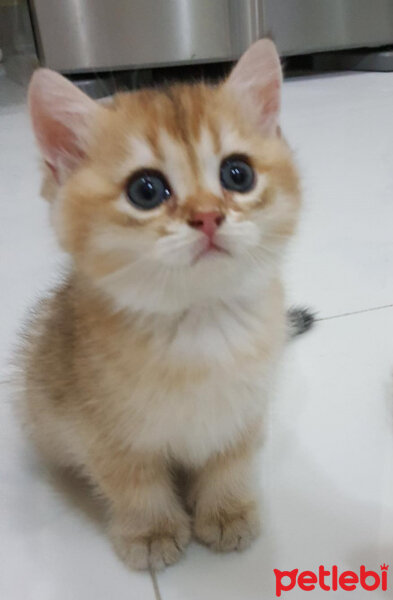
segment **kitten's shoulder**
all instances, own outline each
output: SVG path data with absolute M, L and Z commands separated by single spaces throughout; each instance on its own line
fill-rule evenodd
M 23 328 L 20 341 L 19 354 L 25 374 L 25 380 L 27 384 L 38 384 L 57 377 L 64 381 L 64 374 L 69 366 L 71 359 L 71 349 L 73 345 L 74 333 L 73 308 L 74 285 L 72 276 L 70 276 L 44 297 L 34 306 Z

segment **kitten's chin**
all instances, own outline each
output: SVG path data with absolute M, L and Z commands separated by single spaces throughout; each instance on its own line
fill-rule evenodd
M 143 263 L 143 266 L 131 265 L 97 281 L 97 285 L 110 299 L 115 310 L 128 310 L 136 313 L 171 315 L 183 312 L 195 306 L 205 306 L 219 302 L 229 302 L 233 299 L 259 297 L 267 283 L 272 279 L 273 268 L 258 268 L 247 260 L 234 257 L 223 251 L 212 248 L 204 252 L 193 265 L 167 269 L 157 262 Z

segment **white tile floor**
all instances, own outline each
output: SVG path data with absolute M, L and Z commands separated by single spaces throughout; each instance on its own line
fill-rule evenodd
M 181 563 L 158 575 L 158 586 L 163 600 L 261 600 L 275 597 L 273 569 L 315 569 L 321 564 L 356 570 L 363 564 L 378 571 L 381 562 L 393 563 L 393 386 L 390 382 L 393 360 L 393 292 L 393 74 L 344 74 L 288 81 L 285 85 L 283 124 L 288 138 L 295 148 L 304 178 L 305 206 L 301 226 L 286 266 L 289 300 L 314 306 L 323 319 L 312 333 L 290 346 L 270 418 L 268 439 L 259 459 L 264 532 L 252 549 L 240 555 L 217 556 L 193 543 Z M 0 598 L 7 600 L 154 599 L 154 589 L 149 575 L 127 572 L 114 557 L 103 534 L 49 485 L 20 436 L 11 416 L 11 397 L 8 385 L 0 382 Z M 7 380 L 7 361 L 25 310 L 54 279 L 61 259 L 48 227 L 45 204 L 38 198 L 39 178 L 36 155 L 23 104 L 9 103 L 21 93 L 0 77 L 0 280 L 1 284 L 0 381 Z M 356 592 L 356 597 L 393 598 L 393 576 L 390 572 L 390 592 Z M 304 592 L 294 590 L 285 594 L 291 600 L 304 599 Z M 319 599 L 327 594 L 316 590 L 306 597 Z M 334 598 L 347 598 L 346 592 L 338 591 Z

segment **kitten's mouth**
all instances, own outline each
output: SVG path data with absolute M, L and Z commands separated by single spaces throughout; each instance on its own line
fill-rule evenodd
M 225 254 L 229 256 L 230 253 L 225 249 L 217 245 L 211 240 L 209 240 L 205 247 L 199 252 L 193 260 L 192 264 L 196 264 L 198 262 L 202 259 L 209 256 L 220 254 Z

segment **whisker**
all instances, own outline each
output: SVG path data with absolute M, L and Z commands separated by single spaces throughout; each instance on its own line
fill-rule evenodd
M 246 249 L 246 255 L 251 258 L 256 265 L 259 266 L 264 265 L 262 266 L 270 267 L 275 266 L 277 262 L 277 257 L 275 253 L 271 252 L 267 249 L 263 248 L 261 245 L 254 249 L 254 253 L 251 249 Z M 258 251 L 258 254 L 255 253 Z M 264 251 L 267 250 L 267 252 Z

